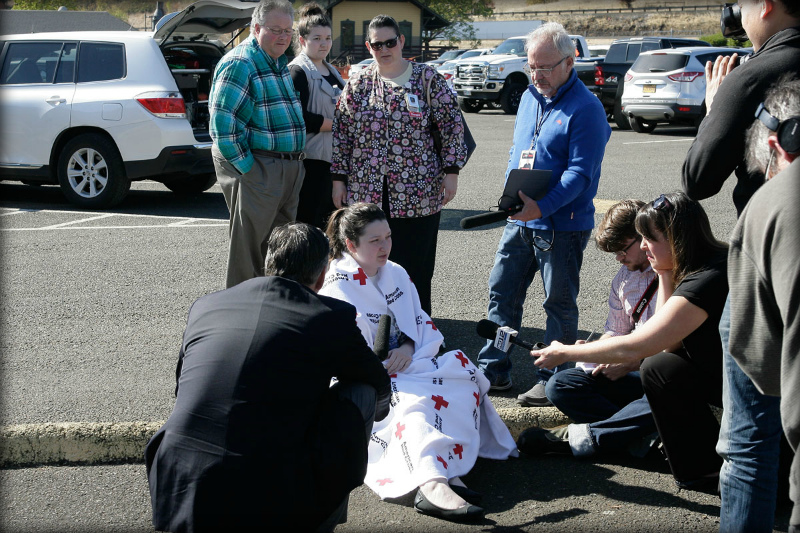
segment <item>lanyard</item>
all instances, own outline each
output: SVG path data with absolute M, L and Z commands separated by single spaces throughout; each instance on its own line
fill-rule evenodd
M 532 140 L 530 148 L 531 150 L 535 149 L 536 143 L 544 123 L 548 117 L 551 112 L 553 111 L 554 107 L 552 107 L 545 113 L 540 103 L 539 106 L 539 115 Z
M 645 309 L 650 302 L 658 286 L 658 276 L 656 276 L 648 286 L 635 307 L 631 317 L 634 323 L 638 323 L 639 320 Z

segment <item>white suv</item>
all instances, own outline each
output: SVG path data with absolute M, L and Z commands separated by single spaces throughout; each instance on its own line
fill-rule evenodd
M 248 25 L 255 3 L 236 0 L 201 0 L 165 22 L 156 32 L 73 32 L 0 35 L 0 180 L 19 180 L 31 184 L 59 183 L 66 198 L 82 207 L 101 208 L 118 204 L 127 194 L 131 181 L 147 179 L 159 181 L 177 193 L 203 192 L 216 183 L 210 152 L 208 97 L 214 68 L 226 50 L 208 36 L 233 32 Z
M 621 100 L 622 112 L 629 118 L 632 129 L 640 133 L 648 133 L 653 131 L 658 123 L 699 125 L 706 113 L 705 102 L 705 90 L 706 84 L 704 70 L 706 61 L 714 61 L 719 55 L 731 55 L 737 52 L 741 55 L 744 50 L 729 48 L 714 48 L 705 46 L 655 50 L 641 53 L 625 75 L 624 82 L 624 90 Z

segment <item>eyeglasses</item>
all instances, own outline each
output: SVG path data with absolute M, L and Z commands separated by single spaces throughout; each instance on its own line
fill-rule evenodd
M 293 35 L 294 30 L 291 28 L 287 29 L 279 28 L 266 27 L 273 35 L 279 36 L 283 35 L 285 36 L 289 36 Z
M 542 76 L 549 77 L 554 69 L 558 66 L 566 59 L 571 56 L 564 56 L 561 60 L 556 63 L 553 67 L 547 68 L 534 68 L 526 63 L 523 68 L 524 71 L 530 76 L 531 76 L 535 73 Z
M 665 195 L 661 194 L 660 196 L 656 198 L 653 202 L 653 208 L 658 211 L 659 210 L 664 210 L 672 208 L 672 205 Z
M 615 256 L 617 256 L 621 255 L 622 257 L 626 257 L 628 252 L 633 245 L 640 242 L 641 238 L 642 237 L 640 237 L 631 242 L 628 246 L 623 249 L 619 251 L 615 252 Z
M 394 48 L 398 43 L 399 36 L 394 38 L 383 41 L 370 42 L 369 44 L 371 49 L 376 51 L 380 51 L 385 45 L 388 50 Z

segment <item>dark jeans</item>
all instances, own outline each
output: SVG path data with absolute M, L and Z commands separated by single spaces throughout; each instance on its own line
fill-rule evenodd
M 693 481 L 707 475 L 719 472 L 722 460 L 715 451 L 720 427 L 708 404 L 721 406 L 722 368 L 721 357 L 711 354 L 701 354 L 706 360 L 691 356 L 682 348 L 674 353 L 662 352 L 646 359 L 640 368 L 642 383 L 674 478 L 679 482 Z
M 577 367 L 556 373 L 547 383 L 546 388 L 547 397 L 556 407 L 577 423 L 588 424 L 592 447 L 596 453 L 616 452 L 628 450 L 635 455 L 641 455 L 636 444 L 656 433 L 656 427 L 641 384 L 641 380 L 638 372 L 632 372 L 615 381 L 610 380 L 601 375 L 594 376 Z M 648 438 L 647 445 L 652 442 Z
M 330 171 L 331 163 L 326 161 L 306 158 L 303 162 L 305 170 L 305 177 L 299 195 L 296 220 L 316 226 L 324 231 L 330 214 L 336 209 L 332 200 L 332 184 Z
M 435 264 L 439 224 L 442 212 L 427 216 L 412 218 L 392 218 L 389 213 L 388 198 L 385 186 L 382 208 L 386 214 L 389 225 L 392 232 L 392 248 L 389 259 L 401 265 L 408 273 L 418 292 L 422 308 L 428 315 L 432 315 L 431 288 Z

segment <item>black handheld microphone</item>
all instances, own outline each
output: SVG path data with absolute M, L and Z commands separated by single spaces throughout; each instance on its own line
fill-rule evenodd
M 476 327 L 478 335 L 484 338 L 497 341 L 499 325 L 491 320 L 483 319 L 478 322 L 477 329 Z M 514 333 L 508 336 L 507 342 L 520 346 L 530 351 L 531 350 L 540 349 L 545 347 L 542 343 L 532 344 L 517 338 L 515 331 Z
M 468 229 L 504 220 L 509 216 L 522 210 L 522 205 L 518 206 L 515 206 L 507 210 L 493 211 L 463 218 L 460 222 L 460 226 L 464 229 Z
M 380 318 L 376 335 L 373 346 L 373 351 L 381 363 L 388 358 L 391 321 L 391 316 L 388 314 L 383 314 Z

